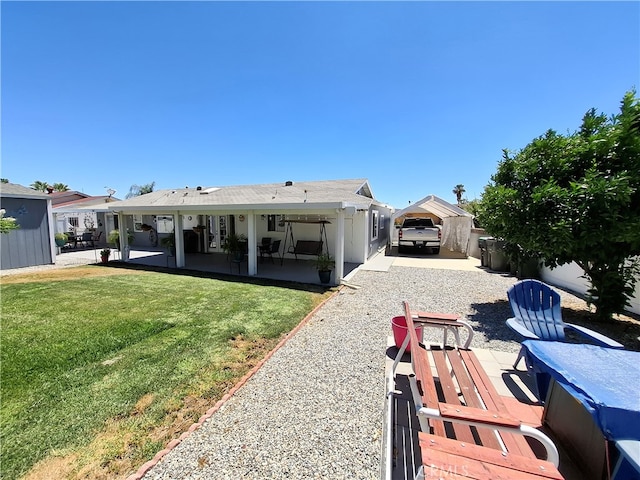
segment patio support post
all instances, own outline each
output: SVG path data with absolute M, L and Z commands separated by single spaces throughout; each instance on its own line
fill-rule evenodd
M 120 257 L 122 261 L 129 262 L 129 253 L 128 236 L 127 232 L 125 216 L 124 212 L 117 212 L 118 216 L 118 227 L 119 235 Z
M 344 225 L 345 215 L 345 208 L 337 209 L 337 219 L 335 243 L 335 284 L 339 284 L 344 275 L 344 237 L 345 229 Z
M 184 226 L 183 219 L 183 215 L 178 211 L 174 216 L 174 227 L 176 255 L 176 268 L 184 268 L 186 265 L 185 259 L 184 244 L 184 237 L 183 230 Z
M 248 275 L 252 276 L 257 274 L 257 253 L 256 230 L 256 217 L 255 212 L 251 211 L 247 213 L 248 226 Z

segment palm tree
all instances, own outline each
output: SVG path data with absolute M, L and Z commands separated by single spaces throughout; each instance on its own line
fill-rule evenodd
M 132 185 L 129 192 L 126 196 L 126 198 L 130 198 L 142 195 L 153 192 L 155 185 L 155 181 L 148 184 L 142 185 Z
M 34 181 L 31 185 L 31 189 L 32 188 L 37 191 L 43 191 L 43 192 L 47 191 L 48 183 L 37 180 L 38 181 Z
M 58 192 L 62 192 L 69 191 L 70 189 L 68 186 L 68 185 L 61 183 L 54 183 L 53 186 L 54 190 Z
M 464 185 L 463 184 L 459 184 L 454 187 L 453 192 L 456 196 L 458 205 L 460 205 L 462 201 L 462 197 L 463 193 L 465 193 Z

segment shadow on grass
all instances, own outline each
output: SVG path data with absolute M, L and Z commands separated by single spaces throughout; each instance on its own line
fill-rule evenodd
M 175 275 L 214 279 L 229 282 L 239 283 L 263 286 L 271 286 L 322 294 L 331 291 L 335 290 L 336 287 L 325 286 L 314 284 L 282 280 L 277 280 L 258 277 L 239 276 L 237 275 L 186 269 L 178 269 L 166 267 L 143 265 L 125 262 L 113 261 L 106 264 L 98 264 L 96 265 L 112 268 L 137 271 L 166 273 Z

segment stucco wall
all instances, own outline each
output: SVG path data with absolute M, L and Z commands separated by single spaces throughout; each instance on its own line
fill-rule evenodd
M 585 273 L 575 262 L 551 269 L 544 265 L 541 270 L 541 277 L 544 282 L 567 289 L 582 295 L 586 294 L 588 287 L 588 282 L 581 276 Z M 636 283 L 635 294 L 631 302 L 631 307 L 627 310 L 640 315 L 640 278 L 638 283 Z

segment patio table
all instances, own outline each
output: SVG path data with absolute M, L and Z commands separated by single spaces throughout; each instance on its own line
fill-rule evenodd
M 640 352 L 608 348 L 587 344 L 577 344 L 531 340 L 527 340 L 522 343 L 525 348 L 525 356 L 528 366 L 533 370 L 542 401 L 546 396 L 549 382 L 551 378 L 557 382 L 584 406 L 598 425 L 607 439 L 640 439 L 640 363 Z
M 534 375 L 541 401 L 545 400 L 543 421 L 571 452 L 578 465 L 585 469 L 585 478 L 640 479 L 640 473 L 638 469 L 640 442 L 640 352 L 609 348 L 587 344 L 526 340 L 523 344 L 527 366 Z M 617 453 L 611 448 L 615 441 Z M 618 467 L 613 468 L 617 458 Z M 613 477 L 607 474 L 613 470 Z

